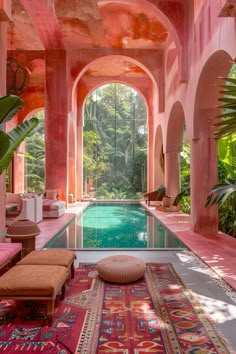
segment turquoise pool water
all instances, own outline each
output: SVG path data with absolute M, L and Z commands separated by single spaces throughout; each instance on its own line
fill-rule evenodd
M 64 247 L 76 249 L 104 249 L 113 248 L 117 249 L 132 248 L 170 249 L 183 248 L 187 247 L 155 217 L 138 203 L 93 203 L 86 208 L 81 216 L 77 218 L 76 222 L 72 225 L 52 242 L 48 247 L 59 248 Z

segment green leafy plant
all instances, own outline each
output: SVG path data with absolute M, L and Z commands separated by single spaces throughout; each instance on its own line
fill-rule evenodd
M 208 205 L 217 205 L 221 206 L 223 204 L 227 201 L 230 196 L 231 198 L 233 193 L 234 195 L 236 191 L 236 180 L 234 179 L 227 179 L 226 178 L 225 183 L 218 184 L 213 187 L 208 195 L 206 205 L 205 203 L 206 208 Z
M 156 192 L 158 196 L 158 197 L 162 197 L 166 195 L 166 187 L 164 185 L 160 185 L 156 190 Z
M 23 107 L 24 103 L 20 97 L 12 95 L 8 95 L 6 96 L 0 97 L 0 175 L 8 168 L 13 157 L 13 155 L 17 148 L 32 131 L 38 126 L 39 120 L 34 117 L 19 124 L 15 128 L 8 132 L 4 132 L 2 124 L 7 122 L 14 117 L 17 112 Z
M 185 188 L 179 193 L 178 193 L 174 200 L 172 204 L 173 206 L 177 206 L 179 204 L 183 197 L 186 197 L 190 195 L 190 188 L 189 186 Z
M 226 178 L 223 183 L 216 184 L 209 192 L 205 206 L 208 207 L 208 206 L 217 205 L 219 209 L 219 227 L 222 231 L 227 233 L 235 237 L 236 231 L 236 211 L 236 180 L 233 176 L 233 178 Z M 218 108 L 222 108 L 222 113 L 216 116 L 217 122 L 212 125 L 216 128 L 214 134 L 217 139 L 225 139 L 226 137 L 234 135 L 236 131 L 236 79 L 233 77 L 229 77 L 227 78 L 223 78 L 227 84 L 220 85 L 220 93 L 224 96 L 218 99 L 222 104 Z M 217 120 L 221 119 L 221 121 Z
M 218 99 L 222 104 L 217 108 L 221 108 L 223 111 L 221 114 L 216 116 L 215 119 L 219 120 L 220 117 L 222 120 L 213 124 L 216 129 L 215 133 L 215 137 L 219 139 L 232 134 L 236 132 L 236 79 L 232 77 L 226 78 L 221 78 L 230 84 L 227 84 L 218 86 L 224 89 L 219 91 L 219 93 L 224 95 Z

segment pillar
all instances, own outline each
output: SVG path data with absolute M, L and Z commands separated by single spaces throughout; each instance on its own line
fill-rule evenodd
M 66 200 L 67 188 L 67 123 L 68 119 L 67 114 L 67 88 L 66 65 L 66 52 L 62 50 L 51 50 L 46 52 L 46 81 L 45 104 L 45 183 L 45 189 L 57 189 L 60 199 Z
M 218 214 L 217 207 L 205 207 L 207 196 L 212 188 L 217 182 L 217 155 L 216 140 L 212 137 L 202 135 L 201 137 L 192 139 L 190 147 L 191 149 L 191 174 L 190 178 L 191 190 L 191 220 L 194 231 L 202 234 L 215 235 L 218 233 Z
M 82 111 L 81 106 L 79 106 L 78 109 L 77 131 L 77 200 L 81 201 L 83 197 L 83 121 L 82 116 L 83 112 Z
M 5 2 L 7 1 L 0 1 L 0 79 L 1 77 L 0 84 L 0 98 L 6 94 L 6 70 L 7 48 L 7 25 L 10 20 L 11 8 L 11 1 Z M 5 173 L 0 175 L 0 232 L 5 232 L 5 204 L 6 200 L 5 195 Z M 0 236 L 0 242 L 4 241 L 4 238 Z
M 147 147 L 148 151 L 147 160 L 147 191 L 150 191 L 148 192 L 155 190 L 156 188 L 154 185 L 154 140 L 154 136 L 152 120 L 152 116 L 150 112 L 149 113 L 148 132 L 148 143 Z
M 167 195 L 174 197 L 179 193 L 180 189 L 180 167 L 179 152 L 166 152 L 165 155 L 165 186 L 167 191 Z

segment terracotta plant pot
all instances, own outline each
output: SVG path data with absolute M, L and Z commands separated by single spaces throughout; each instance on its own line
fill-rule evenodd
M 171 198 L 167 196 L 164 196 L 162 200 L 163 206 L 165 207 L 169 207 L 171 204 Z

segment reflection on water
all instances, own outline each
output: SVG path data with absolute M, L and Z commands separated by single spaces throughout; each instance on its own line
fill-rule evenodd
M 163 224 L 138 203 L 103 203 L 94 203 L 84 210 L 83 215 L 77 218 L 77 220 L 69 226 L 67 230 L 54 240 L 47 246 L 55 248 L 97 248 L 101 249 L 108 248 L 162 248 L 187 248 L 184 244 L 167 229 L 165 228 Z

